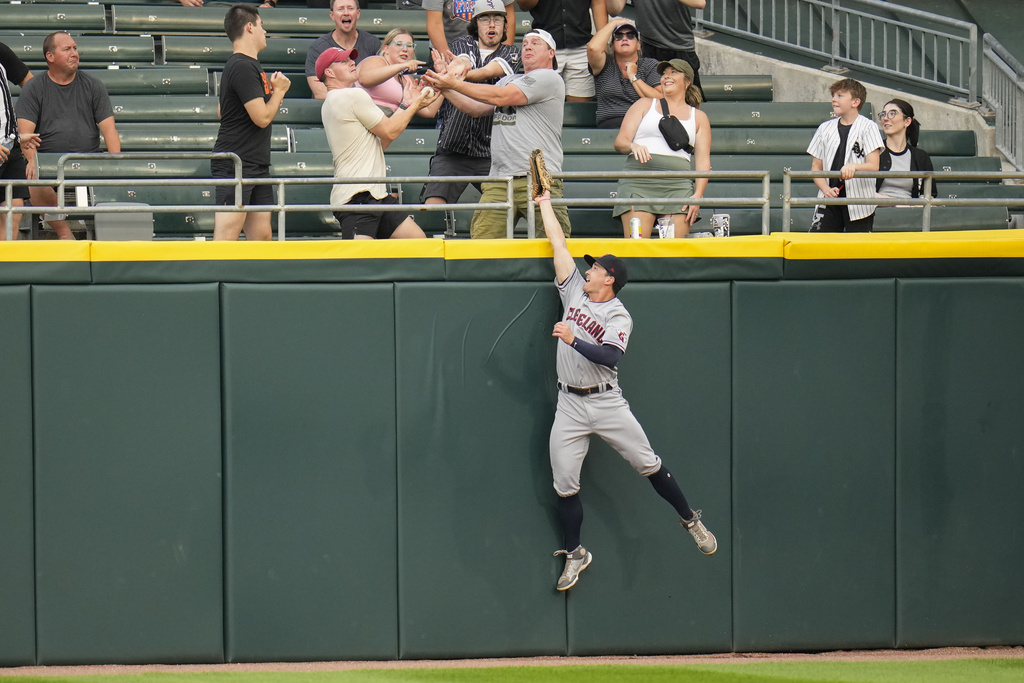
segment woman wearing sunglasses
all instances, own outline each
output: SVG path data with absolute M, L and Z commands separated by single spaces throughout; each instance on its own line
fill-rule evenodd
M 415 43 L 409 30 L 402 28 L 395 28 L 387 34 L 378 55 L 368 57 L 359 63 L 357 71 L 358 85 L 367 91 L 375 104 L 388 110 L 389 115 L 399 108 L 402 104 L 414 98 L 411 90 L 415 85 L 414 73 L 426 62 L 415 59 Z M 417 112 L 422 116 L 433 117 L 440 105 L 439 101 L 434 104 Z
M 590 70 L 595 80 L 597 108 L 597 125 L 601 128 L 618 128 L 630 106 L 642 97 L 661 98 L 661 89 L 656 60 L 642 57 L 638 31 L 635 25 L 622 17 L 611 20 L 594 35 L 587 45 L 587 53 Z
M 933 165 L 928 153 L 917 147 L 921 125 L 914 117 L 914 109 L 909 103 L 901 99 L 894 99 L 885 104 L 879 115 L 881 127 L 886 136 L 885 143 L 879 159 L 879 171 L 933 171 Z M 878 178 L 876 182 L 876 192 L 879 196 L 903 198 L 920 198 L 923 182 L 922 178 Z M 933 181 L 932 188 L 932 195 L 937 197 L 937 188 Z
M 711 127 L 707 115 L 698 108 L 701 102 L 700 93 L 694 85 L 692 67 L 680 58 L 657 64 L 664 98 L 642 98 L 629 108 L 614 144 L 616 151 L 628 154 L 625 171 L 672 171 L 681 172 L 710 170 Z M 662 216 L 673 216 L 675 237 L 685 237 L 699 216 L 700 206 L 688 204 L 687 199 L 703 197 L 708 179 L 648 178 L 620 178 L 617 189 L 617 198 L 673 198 L 672 203 L 654 203 L 638 201 L 634 204 L 615 207 L 612 215 L 621 216 L 625 236 L 630 236 L 630 219 L 639 217 L 642 237 L 650 237 L 656 218 Z M 662 122 L 663 116 L 671 116 L 677 120 Z M 663 110 L 666 102 L 669 110 Z

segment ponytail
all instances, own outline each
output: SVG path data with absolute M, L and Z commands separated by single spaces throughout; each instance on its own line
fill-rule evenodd
M 703 101 L 700 91 L 696 86 L 691 83 L 688 87 L 686 92 L 685 99 L 686 103 L 692 107 L 699 108 Z
M 906 132 L 908 144 L 913 147 L 917 147 L 921 128 L 920 123 L 914 118 L 908 127 Z

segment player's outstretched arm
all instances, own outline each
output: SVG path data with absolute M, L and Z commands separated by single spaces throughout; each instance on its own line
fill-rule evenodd
M 559 283 L 563 283 L 572 273 L 576 268 L 575 263 L 567 247 L 567 242 L 557 218 L 550 203 L 550 191 L 546 191 L 534 199 L 539 209 L 545 230 L 553 249 L 553 259 L 556 276 Z

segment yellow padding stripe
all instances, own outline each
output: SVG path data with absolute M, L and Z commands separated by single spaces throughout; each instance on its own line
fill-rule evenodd
M 607 239 L 568 239 L 568 247 L 573 257 L 581 257 L 588 253 L 595 256 L 611 253 L 621 257 L 659 257 L 672 258 L 695 257 L 756 258 L 782 258 L 784 241 L 777 236 L 744 236 L 725 239 L 719 238 L 701 238 L 670 240 L 632 240 L 619 238 Z M 551 247 L 546 239 L 525 240 L 521 239 L 503 240 L 460 240 L 446 241 L 445 258 L 449 260 L 539 258 L 550 258 L 552 254 Z
M 399 258 L 431 258 L 442 259 L 444 255 L 444 241 L 437 239 L 422 240 L 320 240 L 312 241 L 256 242 L 173 241 L 165 242 L 92 242 L 92 260 L 99 262 L 154 261 L 255 260 L 309 260 Z
M 987 231 L 947 231 L 931 233 L 816 234 L 802 233 L 776 233 L 786 235 L 785 256 L 786 260 L 845 260 L 870 259 L 962 258 L 1024 257 L 1024 231 L 1010 230 Z
M 0 242 L 0 262 L 61 262 L 90 261 L 90 243 L 82 241 L 42 240 L 38 241 L 6 241 Z

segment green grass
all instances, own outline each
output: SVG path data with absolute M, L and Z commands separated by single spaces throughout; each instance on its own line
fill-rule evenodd
M 234 673 L 230 672 L 122 674 L 63 677 L 1 677 L 2 683 L 54 683 L 58 681 L 70 683 L 537 683 L 549 681 L 560 683 L 997 683 L 1024 682 L 1024 659 L 964 659 L 937 661 L 862 662 L 842 661 L 758 662 L 731 664 L 703 664 L 664 666 L 624 665 L 584 666 L 537 666 L 482 668 L 397 669 L 393 670 L 369 669 L 347 671 Z

